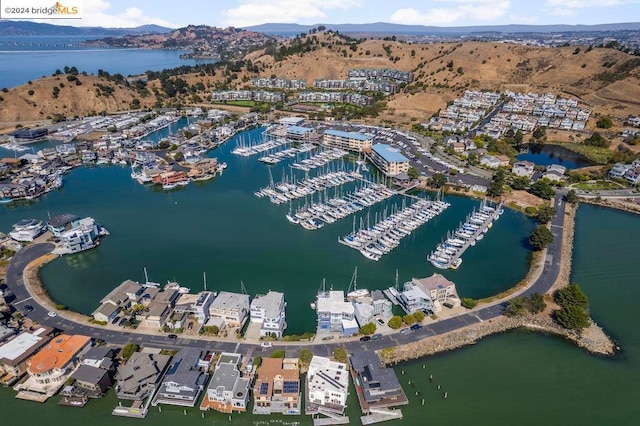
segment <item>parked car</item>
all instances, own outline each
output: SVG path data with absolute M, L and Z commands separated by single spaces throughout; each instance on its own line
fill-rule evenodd
M 119 321 L 118 326 L 119 326 L 123 327 L 121 326 L 129 325 L 128 322 L 129 320 L 127 318 L 123 318 Z
M 383 326 L 385 324 L 384 320 L 383 320 L 380 318 L 379 318 L 375 321 L 379 324 L 377 325 Z
M 371 339 L 371 337 L 369 336 L 364 336 L 360 338 L 360 341 L 363 342 L 370 341 Z
M 119 323 L 118 322 L 122 319 L 119 316 L 117 316 L 110 322 L 113 324 Z
M 177 339 L 177 335 L 175 334 L 169 334 L 167 337 L 170 339 Z
M 273 346 L 272 342 L 268 341 L 264 341 L 266 342 L 262 342 L 261 345 L 262 348 L 271 348 Z
M 29 305 L 25 305 L 23 310 L 24 310 L 25 313 L 29 313 L 33 311 L 34 310 L 33 306 Z
M 422 325 L 418 324 L 415 324 L 411 325 L 410 329 L 413 330 L 418 330 L 422 328 Z
M 411 332 L 413 330 L 409 328 L 404 328 L 399 332 L 402 334 L 407 334 Z
M 52 318 L 56 317 L 57 315 L 57 313 L 53 311 L 49 311 L 51 312 L 48 312 L 48 316 Z
M 371 340 L 377 340 L 382 339 L 383 335 L 379 333 L 377 333 L 371 336 Z

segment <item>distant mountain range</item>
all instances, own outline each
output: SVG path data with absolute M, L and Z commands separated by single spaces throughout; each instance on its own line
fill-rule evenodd
M 364 24 L 325 24 L 305 25 L 282 23 L 270 23 L 247 27 L 243 29 L 266 33 L 303 33 L 322 25 L 328 29 L 345 33 L 373 33 L 396 34 L 449 34 L 494 32 L 503 33 L 536 33 L 569 32 L 614 31 L 640 31 L 640 22 L 603 24 L 593 25 L 567 25 L 563 24 L 551 25 L 521 25 L 517 24 L 509 25 L 443 27 L 416 25 L 407 25 L 379 22 Z
M 54 25 L 43 23 L 38 23 L 26 21 L 22 21 L 0 20 L 0 37 L 5 36 L 110 36 L 114 37 L 126 35 L 132 35 L 158 33 L 166 33 L 174 30 L 173 29 L 155 25 L 145 25 L 132 28 L 115 28 L 93 27 L 81 27 Z

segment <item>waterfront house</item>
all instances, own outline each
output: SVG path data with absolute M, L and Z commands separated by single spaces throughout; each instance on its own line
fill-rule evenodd
M 233 353 L 222 353 L 219 358 L 205 396 L 200 407 L 201 410 L 207 410 L 211 409 L 226 413 L 230 413 L 234 411 L 242 412 L 246 411 L 249 395 L 250 377 L 243 377 L 240 368 L 242 355 Z
M 358 351 L 349 355 L 349 361 L 359 401 L 363 412 L 367 413 L 376 408 L 386 408 L 395 406 L 408 404 L 408 399 L 401 386 L 393 369 L 384 367 L 377 354 L 373 351 Z
M 357 132 L 349 132 L 332 129 L 328 129 L 323 132 L 323 144 L 346 150 L 362 152 L 366 149 L 370 148 L 373 142 L 373 136 Z
M 232 292 L 221 291 L 209 306 L 209 318 L 222 318 L 227 326 L 232 327 L 238 327 L 243 325 L 250 310 L 249 296 L 245 294 L 231 293 Z
M 31 393 L 43 394 L 47 398 L 53 396 L 64 384 L 78 364 L 81 357 L 91 347 L 91 338 L 87 336 L 62 334 L 53 338 L 29 360 L 27 371 L 29 378 L 15 386 L 16 390 Z
M 7 342 L 0 346 L 0 383 L 6 385 L 10 385 L 22 377 L 27 372 L 29 359 L 50 341 L 49 333 L 53 330 L 47 327 L 41 326 L 35 330 L 23 332 Z
M 518 176 L 524 176 L 530 178 L 534 172 L 534 168 L 535 164 L 531 162 L 527 161 L 519 161 L 513 164 L 512 170 L 512 174 L 513 173 Z
M 372 146 L 370 151 L 368 153 L 368 157 L 377 168 L 387 176 L 395 176 L 399 174 L 408 172 L 409 168 L 409 160 L 396 149 L 388 145 L 379 143 Z
M 158 301 L 152 300 L 147 309 L 141 314 L 137 314 L 138 318 L 142 316 L 141 325 L 152 329 L 161 330 L 164 326 L 169 317 L 171 310 L 170 306 L 168 304 Z
M 101 300 L 101 305 L 91 314 L 95 321 L 110 322 L 117 316 L 120 311 L 128 309 L 139 302 L 141 297 L 144 292 L 144 287 L 138 283 L 131 280 L 126 280 L 117 287 L 113 289 L 110 293 Z
M 483 166 L 494 169 L 496 169 L 502 166 L 508 165 L 509 163 L 508 157 L 499 156 L 485 155 L 480 160 L 480 165 Z
M 397 299 L 402 308 L 409 314 L 419 311 L 427 313 L 435 313 L 441 311 L 441 305 L 448 300 L 455 305 L 459 304 L 456 291 L 455 284 L 439 274 L 434 273 L 431 277 L 419 279 L 414 277 L 411 281 L 404 284 L 402 293 L 400 292 Z
M 168 368 L 171 356 L 165 355 L 135 352 L 126 363 L 118 367 L 116 375 L 117 384 L 116 389 L 116 394 L 119 399 L 130 400 L 143 400 L 152 394 L 155 390 L 158 383 Z
M 291 415 L 300 414 L 300 401 L 301 393 L 298 360 L 289 358 L 263 358 L 253 390 L 254 403 L 253 414 L 270 414 L 274 413 Z
M 67 213 L 52 217 L 47 224 L 49 231 L 51 231 L 54 236 L 60 237 L 62 233 L 71 229 L 75 228 L 79 225 L 80 217 L 74 214 L 68 213 Z
M 70 377 L 75 380 L 74 385 L 84 390 L 88 397 L 96 398 L 101 396 L 112 386 L 112 381 L 108 370 L 84 364 L 81 364 Z
M 261 337 L 273 335 L 278 339 L 280 339 L 286 326 L 285 315 L 285 310 L 286 304 L 283 293 L 273 291 L 269 291 L 266 295 L 258 295 L 251 301 L 250 308 L 250 321 L 261 324 L 260 333 Z
M 104 346 L 93 346 L 83 355 L 81 363 L 83 365 L 87 365 L 106 370 L 111 372 L 115 372 L 115 363 L 114 358 L 116 353 L 115 349 Z
M 624 175 L 624 179 L 626 180 L 633 185 L 637 185 L 640 184 L 640 166 L 635 166 L 637 167 L 630 168 Z
M 384 296 L 383 292 L 379 290 L 371 291 L 371 295 L 367 297 L 362 297 L 352 301 L 354 308 L 354 315 L 360 327 L 368 323 L 375 321 L 376 318 L 379 318 L 386 322 L 392 317 L 392 303 Z
M 566 167 L 561 165 L 556 164 L 552 164 L 547 166 L 546 170 L 541 177 L 551 181 L 558 182 L 564 178 L 565 170 L 566 172 Z
M 158 389 L 152 405 L 163 404 L 194 407 L 208 377 L 208 376 L 199 366 L 200 360 L 205 358 L 209 352 L 198 349 L 192 348 L 183 348 L 173 358 L 171 365 Z
M 308 368 L 306 381 L 307 393 L 307 403 L 304 411 L 308 415 L 329 411 L 335 413 L 342 414 L 346 405 L 348 393 L 348 385 L 349 377 L 348 368 L 346 364 L 330 360 L 329 358 L 318 356 L 313 356 Z
M 353 304 L 345 301 L 344 291 L 330 291 L 318 295 L 316 306 L 318 321 L 318 330 L 322 330 L 334 332 L 341 332 L 346 336 L 351 335 L 358 331 L 358 325 L 355 319 L 355 310 Z
M 59 242 L 53 252 L 55 254 L 66 254 L 75 253 L 91 249 L 95 247 L 99 244 L 98 239 L 101 235 L 107 235 L 107 231 L 98 224 L 91 217 L 87 217 L 72 222 L 66 226 L 71 226 L 70 229 L 59 232 Z
M 13 230 L 9 232 L 9 236 L 13 239 L 17 241 L 24 242 L 31 242 L 35 240 L 40 235 L 45 232 L 46 228 L 43 222 L 39 220 L 33 219 L 24 219 L 13 225 Z

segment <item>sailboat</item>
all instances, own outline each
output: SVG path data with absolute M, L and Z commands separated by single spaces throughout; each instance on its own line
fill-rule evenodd
M 326 279 L 323 278 L 322 283 L 318 292 L 316 300 L 320 298 L 325 298 L 329 296 L 329 292 L 326 291 Z M 317 306 L 317 302 L 312 302 L 311 301 L 310 306 L 313 310 L 316 310 Z
M 354 271 L 347 295 L 347 300 L 351 300 L 369 296 L 370 294 L 369 290 L 365 289 L 357 289 L 357 265 Z M 353 285 L 353 290 L 349 291 L 352 287 Z
M 161 285 L 158 283 L 149 281 L 148 275 L 146 267 L 144 267 L 145 281 L 145 283 L 141 285 L 144 287 L 158 287 Z

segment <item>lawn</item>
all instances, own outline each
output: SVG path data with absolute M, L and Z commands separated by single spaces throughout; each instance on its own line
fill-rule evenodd
M 596 181 L 592 181 L 580 183 L 575 184 L 570 187 L 572 188 L 582 190 L 612 190 L 624 188 L 624 186 L 616 182 L 605 180 L 600 180 Z
M 606 148 L 592 146 L 578 143 L 568 142 L 569 143 L 552 141 L 547 143 L 556 145 L 561 146 L 569 150 L 582 155 L 595 163 L 600 164 L 608 164 L 609 160 L 612 156 L 613 152 Z

